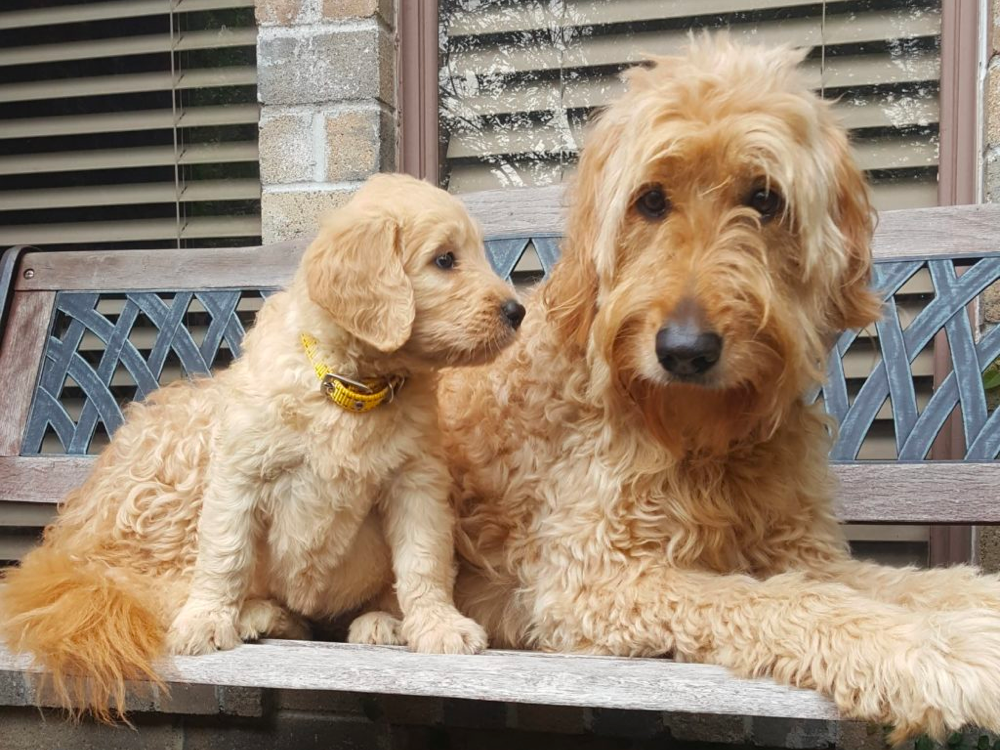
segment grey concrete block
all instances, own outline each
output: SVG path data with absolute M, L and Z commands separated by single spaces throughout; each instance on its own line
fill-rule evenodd
M 362 716 L 367 714 L 364 702 L 366 697 L 360 694 L 335 692 L 319 690 L 274 690 L 273 695 L 273 705 L 278 709 L 288 709 L 304 711 L 337 713 L 342 714 Z
M 219 713 L 219 705 L 215 687 L 211 685 L 199 685 L 173 684 L 168 692 L 161 692 L 156 701 L 156 709 L 161 712 L 166 713 L 196 715 L 210 715 Z
M 0 750 L 149 750 L 176 750 L 183 745 L 183 733 L 175 720 L 169 717 L 155 716 L 136 718 L 133 729 L 123 725 L 111 726 L 85 721 L 77 723 L 67 720 L 57 711 L 46 711 L 42 714 L 36 708 L 0 708 Z
M 444 720 L 444 699 L 433 697 L 394 695 L 380 696 L 379 704 L 385 719 L 388 723 L 398 725 L 434 725 L 441 724 Z
M 394 26 L 395 16 L 395 9 L 393 0 L 322 0 L 321 10 L 323 19 L 338 20 L 352 18 L 363 18 L 378 15 L 390 27 Z
M 325 172 L 323 179 L 330 182 L 340 182 L 362 180 L 377 172 L 390 172 L 395 170 L 395 125 L 393 115 L 377 105 L 331 112 L 324 115 L 324 130 Z
M 887 750 L 889 746 L 887 740 L 887 728 L 877 724 L 852 721 L 844 721 L 839 724 L 837 747 L 846 750 Z
M 275 750 L 380 750 L 388 744 L 388 731 L 385 727 L 363 719 L 290 711 L 280 711 L 264 720 L 230 720 L 224 723 L 202 719 L 185 721 L 183 750 L 246 750 L 250 748 L 265 748 Z
M 992 148 L 987 154 L 984 166 L 985 192 L 985 197 L 988 202 L 1000 203 L 1000 149 Z
M 981 527 L 978 531 L 978 543 L 979 563 L 983 570 L 990 573 L 1000 573 L 1000 527 Z
M 320 27 L 261 28 L 258 39 L 258 96 L 263 105 L 288 105 L 377 99 L 390 104 L 394 102 L 395 79 L 393 42 L 388 33 L 372 20 L 363 28 L 357 28 L 357 21 L 340 28 L 338 24 Z
M 829 747 L 835 745 L 838 735 L 837 722 L 816 720 L 810 720 L 764 717 L 753 717 L 752 736 L 754 744 L 763 746 L 789 748 L 793 750 L 810 750 Z
M 751 732 L 752 721 L 749 717 L 739 716 L 707 714 L 665 714 L 663 720 L 672 737 L 677 740 L 693 742 L 706 742 L 722 744 L 738 744 L 747 742 Z
M 665 733 L 663 714 L 655 712 L 614 709 L 593 709 L 592 729 L 595 734 L 603 736 L 636 739 L 647 739 L 660 736 Z
M 263 715 L 264 692 L 261 688 L 226 686 L 216 686 L 215 691 L 217 696 L 219 709 L 222 713 L 233 716 L 248 717 L 258 717 Z
M 255 7 L 256 22 L 259 26 L 278 25 L 290 25 L 309 20 L 311 0 L 256 0 Z
M 346 203 L 355 190 L 310 190 L 271 192 L 265 188 L 261 199 L 262 233 L 264 244 L 299 238 L 311 238 L 316 235 L 321 215 Z
M 592 722 L 592 711 L 588 708 L 523 704 L 518 704 L 511 707 L 513 714 L 510 725 L 519 730 L 533 732 L 547 732 L 563 734 L 585 734 L 590 731 Z
M 466 727 L 480 729 L 502 729 L 508 727 L 508 705 L 503 702 L 471 700 L 450 699 L 444 701 L 443 722 L 448 727 Z
M 259 125 L 259 153 L 260 177 L 262 185 L 284 184 L 299 182 L 313 182 L 316 178 L 316 155 L 318 146 L 315 142 L 312 112 L 285 112 L 278 108 L 266 107 L 262 110 Z
M 14 671 L 0 671 L 0 706 L 22 706 L 29 705 L 27 697 L 27 691 L 22 673 Z

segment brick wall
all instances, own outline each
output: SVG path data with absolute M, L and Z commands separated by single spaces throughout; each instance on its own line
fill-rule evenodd
M 313 235 L 318 214 L 345 202 L 367 175 L 396 169 L 396 144 L 394 0 L 257 0 L 258 40 L 258 96 L 261 106 L 259 141 L 262 190 L 262 235 L 265 243 Z

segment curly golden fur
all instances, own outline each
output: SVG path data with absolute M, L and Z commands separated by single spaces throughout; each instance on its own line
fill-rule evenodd
M 453 515 L 447 499 L 449 479 L 436 424 L 437 369 L 442 365 L 483 364 L 513 340 L 517 322 L 510 320 L 511 289 L 494 275 L 486 259 L 480 232 L 455 198 L 428 184 L 404 176 L 379 176 L 369 181 L 347 206 L 332 214 L 306 252 L 290 288 L 268 298 L 243 343 L 243 355 L 214 378 L 174 383 L 133 406 L 85 484 L 67 497 L 42 546 L 11 571 L 0 595 L 0 632 L 13 649 L 30 652 L 53 675 L 55 689 L 66 705 L 87 707 L 104 720 L 124 706 L 126 678 L 156 678 L 154 661 L 164 651 L 196 655 L 259 637 L 305 637 L 304 617 L 327 619 L 371 600 L 395 576 L 403 622 L 385 613 L 363 617 L 350 629 L 353 641 L 400 641 L 419 651 L 468 653 L 486 646 L 484 630 L 453 608 Z M 299 338 L 304 331 L 317 339 L 320 357 L 333 371 L 351 378 L 405 375 L 409 380 L 391 403 L 364 414 L 349 413 L 326 400 Z M 434 260 L 451 251 L 455 267 L 441 269 Z
M 803 404 L 802 394 L 819 382 L 829 341 L 840 329 L 869 325 L 881 307 L 869 288 L 873 218 L 867 187 L 828 105 L 810 93 L 796 69 L 802 53 L 740 46 L 724 36 L 695 40 L 686 56 L 661 58 L 628 74 L 628 91 L 598 118 L 582 153 L 560 262 L 531 301 L 519 341 L 489 368 L 451 372 L 442 380 L 442 423 L 456 488 L 460 569 L 455 595 L 460 609 L 483 624 L 496 646 L 621 655 L 662 656 L 723 665 L 744 676 L 767 676 L 829 694 L 846 717 L 892 723 L 896 740 L 924 730 L 937 736 L 968 723 L 1000 730 L 1000 581 L 965 567 L 927 571 L 893 569 L 852 560 L 830 502 L 836 491 L 828 467 L 829 427 L 820 408 Z M 660 331 L 679 322 L 716 334 L 722 350 L 691 372 L 673 372 L 657 348 Z

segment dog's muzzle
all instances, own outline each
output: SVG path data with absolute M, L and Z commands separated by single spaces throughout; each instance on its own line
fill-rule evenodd
M 656 335 L 655 348 L 657 358 L 663 368 L 673 376 L 680 380 L 698 380 L 716 365 L 722 355 L 723 341 L 721 337 L 705 325 L 701 308 L 692 300 L 684 300 L 677 307 L 673 313 Z

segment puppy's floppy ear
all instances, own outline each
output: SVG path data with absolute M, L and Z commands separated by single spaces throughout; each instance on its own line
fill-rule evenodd
M 833 190 L 830 199 L 830 219 L 834 226 L 834 247 L 827 250 L 838 255 L 840 271 L 830 291 L 831 309 L 831 325 L 836 331 L 865 327 L 881 317 L 882 301 L 870 288 L 872 259 L 871 242 L 875 224 L 874 213 L 866 180 L 853 158 L 846 136 L 840 128 L 830 125 L 826 129 L 827 147 L 833 160 Z
M 400 348 L 410 337 L 415 314 L 413 290 L 403 267 L 400 228 L 393 219 L 370 209 L 362 212 L 349 204 L 330 215 L 324 223 L 317 237 L 304 253 L 303 266 L 310 298 L 328 312 L 336 322 L 350 333 L 383 352 L 391 352 Z

